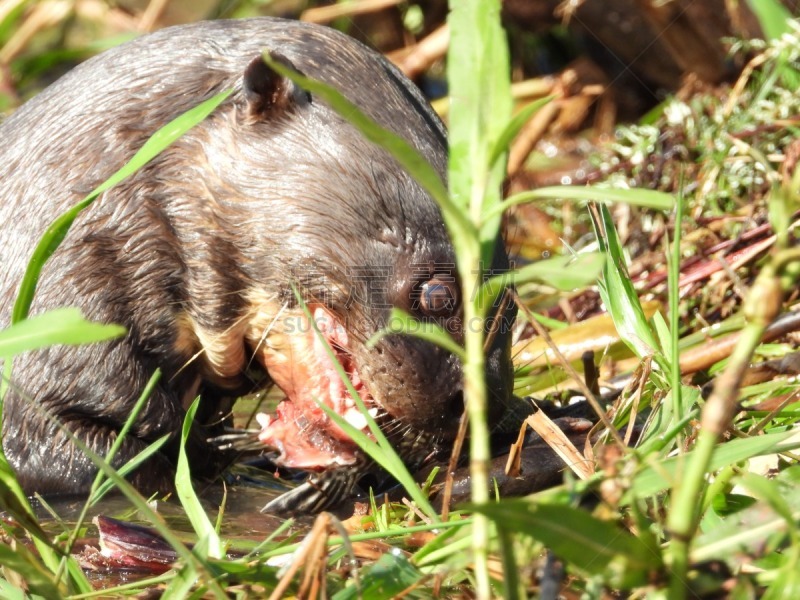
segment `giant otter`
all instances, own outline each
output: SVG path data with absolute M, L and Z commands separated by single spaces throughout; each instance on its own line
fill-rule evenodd
M 351 401 L 290 289 L 295 282 L 357 387 L 410 466 L 418 464 L 439 441 L 452 435 L 463 409 L 461 366 L 452 354 L 412 336 L 390 335 L 369 350 L 364 342 L 385 324 L 392 306 L 460 332 L 460 304 L 453 253 L 437 204 L 386 152 L 369 142 L 330 107 L 267 67 L 261 58 L 264 49 L 306 75 L 335 87 L 372 119 L 407 140 L 445 178 L 447 159 L 446 132 L 417 89 L 377 53 L 333 30 L 292 21 L 264 19 L 208 22 L 162 30 L 108 51 L 80 65 L 14 113 L 0 125 L 0 323 L 6 325 L 30 253 L 50 222 L 122 166 L 154 131 L 196 104 L 228 88 L 236 90 L 214 113 L 129 179 L 108 191 L 78 217 L 58 251 L 45 266 L 31 313 L 59 306 L 78 306 L 90 320 L 126 325 L 128 334 L 115 342 L 77 347 L 58 346 L 16 357 L 4 411 L 3 447 L 25 490 L 45 494 L 86 492 L 97 469 L 64 434 L 67 429 L 101 454 L 107 451 L 155 368 L 164 374 L 114 463 L 121 464 L 161 435 L 178 433 L 187 404 L 200 392 L 213 413 L 225 399 L 253 389 L 248 367 L 259 364 L 288 397 L 261 433 L 261 440 L 276 453 L 275 463 L 319 474 L 301 508 L 317 510 L 346 494 L 363 458 L 352 442 L 314 403 L 315 396 L 357 423 Z M 487 351 L 488 377 L 494 405 L 502 406 L 510 391 L 509 331 L 503 327 Z M 133 483 L 146 491 L 171 487 L 174 446 L 131 475 Z M 189 447 L 195 474 L 213 474 L 220 463 L 199 424 Z M 493 268 L 504 268 L 507 260 L 499 243 Z M 275 507 L 291 510 L 302 498 L 296 494 Z M 325 491 L 324 481 L 339 482 Z

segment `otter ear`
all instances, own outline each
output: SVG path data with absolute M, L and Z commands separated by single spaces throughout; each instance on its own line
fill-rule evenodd
M 281 75 L 266 64 L 260 55 L 250 62 L 243 75 L 243 90 L 249 109 L 250 115 L 264 117 L 276 111 L 283 111 L 295 106 L 311 103 L 311 96 L 288 78 Z M 271 59 L 295 71 L 299 71 L 288 58 L 275 51 L 267 51 Z

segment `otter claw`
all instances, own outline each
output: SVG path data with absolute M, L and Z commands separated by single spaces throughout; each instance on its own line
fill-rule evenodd
M 335 506 L 347 498 L 352 492 L 358 478 L 361 473 L 354 469 L 336 469 L 313 474 L 302 484 L 270 501 L 261 511 L 286 516 L 297 516 L 319 512 Z

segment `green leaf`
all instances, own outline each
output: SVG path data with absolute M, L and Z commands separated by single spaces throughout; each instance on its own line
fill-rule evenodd
M 517 499 L 476 506 L 472 505 L 470 509 L 487 515 L 501 528 L 531 536 L 550 548 L 558 557 L 567 561 L 577 569 L 589 575 L 605 575 L 613 587 L 627 588 L 647 582 L 651 573 L 661 568 L 661 559 L 657 548 L 652 548 L 614 523 L 598 519 L 587 512 L 570 506 L 535 503 L 529 500 Z
M 778 0 L 747 0 L 748 5 L 755 15 L 767 40 L 771 40 L 779 38 L 785 33 L 790 33 L 792 30 L 788 23 L 792 18 L 791 12 Z
M 54 575 L 45 569 L 34 555 L 23 544 L 17 544 L 14 549 L 5 544 L 0 543 L 0 564 L 5 568 L 13 570 L 23 578 L 28 588 L 28 592 L 47 598 L 64 598 L 64 593 L 54 581 Z
M 771 433 L 749 438 L 731 440 L 723 444 L 718 444 L 714 451 L 709 466 L 709 471 L 715 471 L 729 465 L 757 456 L 787 452 L 800 447 L 800 442 L 795 431 Z M 661 460 L 657 462 L 655 456 L 652 464 L 635 476 L 632 483 L 631 492 L 638 498 L 651 496 L 675 485 L 675 478 L 681 476 L 693 453 L 689 453 Z
M 175 480 L 177 495 L 200 541 L 195 547 L 195 552 L 200 548 L 205 549 L 206 556 L 219 559 L 225 556 L 225 550 L 217 532 L 193 489 L 189 463 L 185 447 L 190 435 L 195 414 L 199 405 L 200 397 L 197 397 L 188 409 L 184 419 L 181 438 L 181 444 Z
M 499 137 L 490 155 L 489 162 L 489 166 L 494 165 L 497 161 L 502 159 L 516 136 L 534 114 L 544 106 L 553 100 L 553 96 L 546 96 L 529 103 L 514 116 L 502 132 Z
M 120 169 L 77 204 L 54 220 L 39 241 L 27 266 L 12 314 L 12 323 L 17 323 L 26 318 L 31 306 L 42 268 L 65 238 L 73 222 L 82 211 L 93 203 L 98 196 L 134 173 L 173 143 L 190 129 L 202 121 L 231 94 L 232 89 L 216 95 L 178 117 L 154 133 L 134 156 Z
M 40 526 L 26 497 L 18 482 L 11 466 L 4 455 L 0 452 L 0 509 L 11 516 L 32 535 L 48 546 L 51 544 L 49 536 Z
M 372 335 L 366 343 L 367 348 L 373 348 L 378 341 L 386 335 L 399 334 L 411 335 L 431 342 L 451 352 L 462 360 L 465 358 L 464 351 L 446 330 L 436 323 L 430 322 L 425 322 L 415 318 L 400 308 L 393 308 L 390 313 L 388 322 L 386 327 Z
M 23 352 L 57 344 L 77 345 L 104 341 L 125 335 L 126 329 L 121 326 L 100 324 L 88 321 L 83 317 L 77 308 L 68 307 L 55 309 L 17 323 L 0 332 L 0 356 L 12 356 Z
M 595 282 L 607 259 L 603 253 L 582 253 L 584 254 L 557 256 L 539 261 L 514 270 L 491 277 L 481 287 L 477 301 L 477 305 L 485 314 L 489 309 L 498 308 L 497 300 L 509 286 L 517 286 L 531 282 L 540 282 L 563 291 L 570 291 L 587 286 Z
M 361 575 L 360 585 L 350 585 L 333 596 L 333 600 L 353 600 L 359 598 L 366 600 L 380 600 L 397 596 L 405 590 L 410 589 L 424 576 L 402 553 L 384 553 L 377 561 L 367 568 Z
M 612 203 L 619 202 L 631 205 L 658 210 L 671 210 L 675 204 L 675 200 L 672 195 L 653 190 L 641 189 L 623 189 L 603 188 L 595 186 L 590 187 L 570 186 L 552 186 L 519 193 L 506 199 L 496 210 L 501 213 L 516 205 L 536 200 L 551 198 L 578 201 L 592 201 L 604 203 Z
M 501 189 L 506 167 L 503 144 L 510 132 L 508 125 L 511 120 L 512 100 L 510 89 L 509 59 L 506 35 L 500 24 L 500 1 L 486 1 L 482 2 L 451 2 L 448 23 L 451 35 L 448 55 L 449 121 L 449 187 L 454 204 L 468 211 L 471 223 L 480 226 L 481 255 L 485 264 L 489 264 L 500 221 L 500 214 L 491 210 L 501 202 Z
M 193 597 L 198 598 L 204 597 L 201 590 L 196 590 L 194 596 L 191 595 L 192 589 L 196 588 L 198 575 L 197 571 L 192 564 L 185 564 L 177 571 L 160 597 L 160 600 L 182 600 Z
M 640 359 L 654 355 L 659 348 L 628 273 L 623 249 L 615 230 L 613 220 L 607 206 L 599 204 L 600 222 L 592 221 L 601 250 L 608 253 L 608 259 L 603 268 L 603 281 L 599 291 L 604 302 L 621 338 Z
M 517 285 L 537 281 L 551 286 L 563 291 L 571 291 L 594 283 L 606 263 L 606 256 L 602 253 L 585 253 L 574 256 L 570 255 L 558 256 L 536 262 L 509 273 L 512 285 Z

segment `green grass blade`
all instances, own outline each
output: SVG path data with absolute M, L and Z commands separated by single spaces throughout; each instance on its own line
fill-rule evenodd
M 664 322 L 661 326 L 661 316 L 654 320 L 662 349 L 671 366 L 671 378 L 670 383 L 673 415 L 684 415 L 687 411 L 685 402 L 692 397 L 684 397 L 681 379 L 679 336 L 680 326 L 680 279 L 682 228 L 686 199 L 683 192 L 683 175 L 681 175 L 680 192 L 676 201 L 674 222 L 675 224 L 672 245 L 672 252 L 665 252 L 668 270 L 668 285 L 669 327 Z
M 59 568 L 61 561 L 60 552 L 53 547 L 50 537 L 40 526 L 28 499 L 24 491 L 21 487 L 11 466 L 8 462 L 0 445 L 0 508 L 11 515 L 22 525 L 31 536 L 37 551 L 46 567 L 55 573 Z
M 516 205 L 536 200 L 554 198 L 586 202 L 592 201 L 606 203 L 612 203 L 619 202 L 651 209 L 668 211 L 672 209 L 675 203 L 675 199 L 672 195 L 653 190 L 641 189 L 616 189 L 610 188 L 571 186 L 552 186 L 519 193 L 509 197 L 495 209 L 499 214 Z
M 519 269 L 493 276 L 482 285 L 479 292 L 477 303 L 484 315 L 488 309 L 498 307 L 498 300 L 508 287 L 531 282 L 540 282 L 563 291 L 571 291 L 592 284 L 597 278 L 605 263 L 605 255 L 600 253 L 585 253 L 574 256 L 557 256 L 527 265 Z
M 120 477 L 125 477 L 146 463 L 150 458 L 158 453 L 161 449 L 172 437 L 168 434 L 165 435 L 155 440 L 146 447 L 131 458 L 123 465 L 116 470 Z M 96 491 L 92 495 L 92 502 L 96 503 L 104 496 L 114 488 L 114 482 L 105 477 L 103 482 L 98 486 Z
M 190 434 L 195 414 L 199 405 L 200 398 L 197 397 L 187 411 L 183 423 L 180 453 L 176 472 L 175 483 L 178 497 L 199 539 L 198 545 L 194 547 L 196 551 L 205 550 L 208 557 L 219 559 L 225 556 L 224 546 L 214 526 L 205 511 L 193 488 L 188 458 L 186 454 L 185 446 Z
M 21 544 L 17 544 L 13 549 L 4 543 L 0 543 L 0 565 L 7 569 L 13 570 L 23 578 L 30 594 L 34 594 L 47 599 L 55 599 L 65 597 L 64 590 L 53 581 L 53 574 L 43 567 L 37 557 Z M 20 595 L 20 598 L 29 598 L 29 595 Z
M 607 206 L 600 204 L 599 209 L 600 219 L 599 223 L 593 221 L 598 241 L 602 250 L 608 253 L 608 259 L 603 269 L 603 283 L 600 287 L 600 294 L 622 339 L 640 359 L 655 355 L 659 348 L 627 271 L 626 262 L 623 249 L 615 230 L 613 220 Z
M 77 345 L 104 341 L 125 335 L 126 331 L 124 327 L 112 324 L 108 325 L 87 321 L 76 307 L 55 309 L 18 323 L 0 332 L 0 356 L 9 357 L 20 353 L 58 344 Z
M 490 154 L 489 164 L 493 165 L 501 159 L 505 160 L 505 156 L 511 143 L 530 118 L 544 106 L 553 100 L 553 96 L 545 96 L 529 103 L 516 114 L 501 133 L 497 141 Z
M 475 0 L 471 1 L 450 2 L 451 11 L 448 17 L 451 38 L 448 54 L 449 124 L 449 146 L 450 150 L 448 176 L 450 191 L 453 202 L 467 211 L 472 223 L 479 227 L 481 257 L 485 264 L 490 264 L 495 241 L 500 224 L 500 215 L 491 210 L 501 201 L 501 189 L 506 170 L 505 142 L 518 124 L 511 119 L 512 107 L 507 38 L 499 20 L 500 2 L 496 0 Z
M 793 33 L 793 29 L 790 23 L 793 18 L 792 13 L 778 0 L 747 0 L 748 5 L 758 20 L 766 40 L 779 40 L 782 36 Z M 788 63 L 785 50 L 780 53 L 775 61 L 772 77 L 776 79 L 780 78 L 784 86 L 789 89 L 796 89 L 800 82 L 800 73 Z M 765 82 L 765 87 L 772 87 L 772 83 Z
M 715 471 L 732 464 L 758 456 L 788 452 L 800 447 L 800 439 L 793 437 L 796 432 L 787 430 L 786 432 L 770 433 L 754 437 L 732 440 L 715 448 L 708 470 Z M 652 496 L 674 486 L 676 476 L 684 472 L 686 463 L 693 452 L 689 452 L 682 455 L 660 460 L 651 464 L 634 477 L 631 486 L 631 493 L 640 498 Z
M 354 600 L 360 598 L 382 598 L 397 597 L 406 590 L 413 589 L 413 586 L 419 582 L 423 575 L 402 553 L 385 553 L 375 562 L 367 568 L 361 576 L 360 586 L 350 585 L 333 596 L 333 600 Z
M 22 526 L 36 539 L 47 545 L 51 545 L 50 537 L 41 527 L 28 501 L 26 496 L 21 488 L 11 467 L 4 455 L 0 454 L 0 510 L 8 514 Z
M 172 531 L 162 518 L 128 481 L 102 457 L 95 452 L 70 432 L 65 430 L 67 436 L 106 476 L 152 526 L 176 552 L 185 564 L 191 564 L 197 573 L 202 575 L 202 580 L 209 585 L 209 590 L 215 598 L 226 599 L 224 592 L 214 580 L 207 562 L 204 558 L 193 553 Z
M 52 73 L 61 68 L 68 68 L 106 50 L 137 38 L 137 34 L 131 33 L 127 33 L 89 42 L 76 48 L 57 48 L 20 56 L 14 59 L 11 64 L 11 74 L 19 89 L 26 87 L 34 87 L 43 80 L 47 79 L 48 73 Z
M 778 0 L 746 0 L 748 5 L 755 15 L 767 40 L 771 40 L 779 38 L 785 33 L 790 33 L 792 30 L 788 23 L 793 18 L 791 12 Z
M 798 524 L 800 520 L 800 498 L 796 492 L 800 476 L 800 468 L 796 464 L 783 470 L 771 479 L 746 472 L 742 478 L 736 477 L 736 483 L 742 483 L 753 495 L 743 497 L 740 508 L 720 519 L 720 515 L 713 515 L 719 520 L 711 526 L 706 526 L 694 541 L 691 555 L 693 564 L 710 560 L 734 560 L 746 555 L 751 559 L 775 546 L 778 541 L 788 535 L 792 538 L 791 547 L 798 548 Z M 764 501 L 755 501 L 759 497 Z
M 647 582 L 650 575 L 661 567 L 660 553 L 614 523 L 598 519 L 584 510 L 568 506 L 537 503 L 522 499 L 516 499 L 469 507 L 488 516 L 505 528 L 530 536 L 542 542 L 560 558 L 566 560 L 582 572 L 592 575 L 604 575 L 612 586 L 624 589 Z
M 786 552 L 786 565 L 777 570 L 777 577 L 767 586 L 764 594 L 760 600 L 785 600 L 789 599 L 800 598 L 800 562 L 796 545 Z
M 28 600 L 31 596 L 24 591 L 20 586 L 15 586 L 11 584 L 4 579 L 0 578 L 0 598 L 7 600 Z M 42 595 L 43 598 L 60 598 L 60 596 L 56 596 Z M 0 102 L 2 99 L 2 95 L 0 95 Z
M 337 373 L 357 407 L 366 420 L 369 430 L 375 438 L 375 442 L 362 432 L 354 427 L 341 416 L 315 397 L 314 401 L 340 428 L 352 438 L 354 442 L 378 464 L 390 473 L 401 484 L 418 506 L 434 523 L 440 520 L 437 514 L 412 477 L 407 468 L 375 421 L 369 413 L 364 403 L 325 337 L 320 330 L 308 307 L 296 286 L 292 284 L 292 290 L 308 321 L 314 329 L 314 333 L 322 344 Z
M 187 564 L 177 571 L 167 586 L 159 600 L 183 600 L 187 598 L 201 598 L 205 597 L 202 589 L 195 589 L 192 595 L 193 588 L 196 588 L 197 572 L 193 565 Z
M 557 256 L 530 264 L 507 274 L 510 284 L 517 285 L 537 281 L 553 287 L 562 291 L 571 291 L 592 284 L 597 278 L 606 263 L 606 255 L 602 253 L 584 253 L 573 256 L 574 255 Z
M 155 387 L 160 379 L 160 370 L 157 369 L 150 379 L 144 390 L 137 401 L 122 428 L 116 436 L 112 445 L 105 458 L 106 462 L 111 464 L 114 457 L 122 446 L 130 429 L 136 421 Z M 112 482 L 106 480 L 102 471 L 98 471 L 91 488 L 88 501 L 84 505 L 75 522 L 74 527 L 67 542 L 67 547 L 72 548 L 79 535 L 87 516 L 90 507 L 96 504 L 113 486 Z M 167 440 L 169 436 L 164 436 L 127 462 L 118 472 L 122 476 L 137 468 L 161 447 Z M 74 560 L 70 560 L 66 566 L 72 580 L 86 588 L 82 591 L 89 591 L 91 587 L 83 572 Z
M 482 503 L 489 501 L 488 463 L 490 456 L 485 364 L 485 345 L 484 324 L 486 305 L 479 305 L 485 270 L 492 264 L 502 214 L 493 210 L 502 200 L 502 184 L 506 174 L 506 151 L 500 149 L 501 139 L 508 134 L 512 108 L 508 44 L 500 19 L 501 2 L 497 0 L 450 0 L 447 23 L 450 31 L 447 77 L 449 96 L 449 148 L 448 181 L 452 202 L 463 210 L 470 225 L 459 230 L 449 229 L 456 253 L 464 301 L 463 311 L 465 359 L 462 363 L 464 395 L 470 427 L 470 486 L 473 502 Z M 471 546 L 474 564 L 476 598 L 487 598 L 491 595 L 488 557 L 490 533 L 488 520 L 478 513 L 473 524 Z
M 327 405 L 314 398 L 318 405 L 334 423 L 338 426 L 371 458 L 379 465 L 393 476 L 403 487 L 422 512 L 434 521 L 439 521 L 438 514 L 433 508 L 392 446 L 381 432 L 380 439 L 376 436 L 377 441 L 373 441 L 364 433 L 352 425 Z M 374 421 L 366 411 L 366 407 L 362 408 L 363 403 L 356 394 L 354 397 L 356 404 L 369 423 Z
M 394 307 L 390 313 L 388 326 L 374 334 L 365 342 L 368 348 L 373 348 L 381 338 L 387 335 L 395 334 L 412 335 L 431 342 L 451 352 L 462 360 L 465 358 L 464 349 L 456 343 L 450 334 L 437 323 L 425 322 L 415 318 L 401 309 Z
M 8 8 L 4 7 L 3 18 L 0 22 L 0 46 L 4 46 L 19 28 L 21 19 L 30 5 L 34 4 L 34 0 L 21 0 L 14 6 Z
M 797 481 L 793 481 L 793 489 L 782 489 L 781 482 L 773 480 L 751 473 L 744 473 L 739 480 L 740 484 L 749 491 L 751 495 L 764 501 L 779 515 L 786 520 L 788 526 L 796 538 L 798 526 L 795 515 L 789 501 L 791 497 L 796 508 L 797 503 L 794 499 Z
M 156 369 L 143 390 L 119 432 L 116 436 L 113 443 L 106 456 L 106 460 L 110 463 L 121 447 L 130 430 L 152 394 L 161 377 L 161 369 Z M 167 440 L 169 436 L 165 436 L 149 446 L 135 457 L 126 463 L 124 467 L 118 471 L 123 475 L 129 470 L 133 470 L 142 462 L 157 451 Z M 111 487 L 111 483 L 107 481 L 107 485 L 103 486 L 103 473 L 99 471 L 93 484 L 90 500 L 93 505 L 100 500 Z M 83 521 L 84 514 L 82 513 L 79 523 Z

